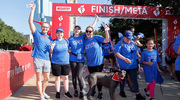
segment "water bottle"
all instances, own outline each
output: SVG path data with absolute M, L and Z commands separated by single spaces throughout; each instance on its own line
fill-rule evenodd
M 27 8 L 31 8 L 33 5 L 33 1 L 29 1 L 31 2 L 27 4 L 26 5 Z

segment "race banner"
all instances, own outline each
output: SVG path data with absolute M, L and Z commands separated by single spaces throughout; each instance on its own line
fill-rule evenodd
M 53 6 L 53 14 L 61 14 L 70 15 L 68 14 L 75 15 L 93 15 L 97 14 L 99 16 L 112 16 L 133 17 L 143 17 L 160 18 L 165 17 L 165 13 L 164 9 L 159 7 L 141 6 L 122 5 L 111 5 L 93 4 L 70 4 L 58 3 L 54 3 Z

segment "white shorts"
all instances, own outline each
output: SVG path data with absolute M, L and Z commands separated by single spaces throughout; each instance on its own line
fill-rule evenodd
M 51 70 L 51 64 L 49 60 L 40 59 L 35 57 L 33 57 L 33 60 L 35 72 L 50 72 Z

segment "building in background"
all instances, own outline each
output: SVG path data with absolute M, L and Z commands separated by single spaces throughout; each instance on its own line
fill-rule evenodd
M 30 43 L 33 43 L 34 41 L 32 34 L 26 34 L 28 35 L 24 35 L 26 40 Z

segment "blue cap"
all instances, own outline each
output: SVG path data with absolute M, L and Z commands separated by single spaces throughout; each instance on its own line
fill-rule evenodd
M 137 38 L 134 34 L 133 36 L 133 39 L 131 40 L 135 40 Z
M 142 37 L 140 38 L 144 38 L 144 34 L 140 32 L 136 35 L 138 36 L 139 35 Z
M 78 27 L 81 31 L 81 27 L 78 25 L 77 24 L 74 28 Z
M 56 30 L 56 34 L 59 30 L 60 31 L 64 33 L 64 30 L 61 28 L 57 28 Z
M 126 38 L 131 39 L 133 38 L 133 33 L 129 30 L 127 30 L 124 35 Z

